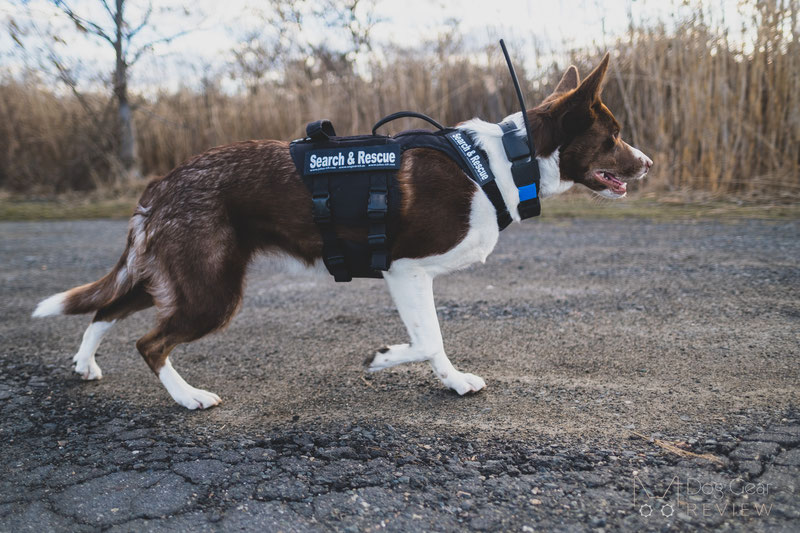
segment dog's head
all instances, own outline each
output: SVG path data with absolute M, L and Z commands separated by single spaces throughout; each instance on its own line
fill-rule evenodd
M 607 198 L 622 198 L 626 193 L 626 182 L 643 178 L 654 163 L 645 154 L 623 141 L 620 136 L 620 124 L 601 100 L 602 83 L 608 66 L 609 58 L 607 53 L 600 64 L 581 83 L 576 67 L 572 66 L 567 70 L 553 93 L 531 112 L 532 123 L 536 125 L 534 136 L 543 153 L 547 155 L 558 149 L 561 184 L 556 188 L 565 189 L 573 182 L 582 184 Z

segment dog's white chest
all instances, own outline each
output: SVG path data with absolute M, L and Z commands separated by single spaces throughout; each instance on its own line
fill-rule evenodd
M 496 245 L 499 235 L 495 209 L 484 193 L 476 187 L 476 191 L 471 204 L 470 221 L 468 232 L 461 242 L 444 254 L 416 259 L 402 259 L 394 260 L 389 272 L 396 272 L 411 268 L 422 268 L 432 277 L 465 268 L 477 262 L 484 262 Z

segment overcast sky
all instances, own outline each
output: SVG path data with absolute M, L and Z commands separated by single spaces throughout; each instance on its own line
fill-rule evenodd
M 392 43 L 409 46 L 434 37 L 446 28 L 448 19 L 456 19 L 467 43 L 477 48 L 503 37 L 516 45 L 517 53 L 530 57 L 534 51 L 560 50 L 576 46 L 603 46 L 604 38 L 625 33 L 630 15 L 637 21 L 669 20 L 674 14 L 691 15 L 679 0 L 378 0 L 376 13 L 382 21 L 373 30 L 373 39 L 378 43 Z M 256 12 L 267 3 L 250 0 L 196 0 L 189 2 L 178 0 L 154 0 L 156 33 L 149 35 L 142 33 L 142 43 L 157 36 L 169 35 L 188 30 L 192 31 L 167 45 L 158 46 L 133 72 L 133 84 L 175 86 L 185 74 L 195 75 L 204 68 L 214 69 L 231 59 L 231 51 L 245 29 L 253 27 Z M 113 65 L 113 51 L 110 46 L 82 36 L 45 0 L 30 0 L 26 2 L 0 2 L 0 17 L 6 20 L 26 21 L 29 12 L 39 25 L 46 24 L 56 29 L 65 41 L 61 51 L 81 59 L 89 68 L 109 72 Z M 108 20 L 99 0 L 71 0 L 70 4 L 75 11 L 93 19 Z M 0 36 L 0 54 L 6 67 L 13 70 L 20 60 L 11 40 L 4 31 Z M 135 21 L 149 3 L 145 0 L 128 0 L 130 19 Z M 737 0 L 718 0 L 728 19 L 737 14 Z M 192 6 L 187 16 L 182 6 Z

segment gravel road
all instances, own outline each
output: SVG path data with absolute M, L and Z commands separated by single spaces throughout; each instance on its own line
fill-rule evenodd
M 495 253 L 482 265 L 436 280 L 437 303 L 447 351 L 457 368 L 483 376 L 489 386 L 481 393 L 462 398 L 442 387 L 425 364 L 408 365 L 366 375 L 363 360 L 383 344 L 405 342 L 405 332 L 382 282 L 371 279 L 338 285 L 326 278 L 278 273 L 266 257 L 252 265 L 243 307 L 227 330 L 175 350 L 174 365 L 191 384 L 219 393 L 224 403 L 208 412 L 189 412 L 175 405 L 133 347 L 153 321 L 152 310 L 132 316 L 109 333 L 97 357 L 105 377 L 98 382 L 83 382 L 69 368 L 89 317 L 28 318 L 38 299 L 104 275 L 123 248 L 126 224 L 115 220 L 0 224 L 0 269 L 3 311 L 0 320 L 0 531 L 439 531 L 484 530 L 532 531 L 669 530 L 796 531 L 800 522 L 800 364 L 800 221 L 674 222 L 545 219 L 504 230 Z

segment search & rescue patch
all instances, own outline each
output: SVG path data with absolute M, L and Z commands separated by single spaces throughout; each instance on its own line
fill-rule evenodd
M 305 155 L 304 175 L 320 173 L 340 172 L 364 170 L 400 169 L 400 147 L 396 145 L 380 145 L 378 146 L 353 147 L 322 149 L 308 151 Z

